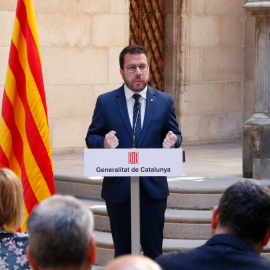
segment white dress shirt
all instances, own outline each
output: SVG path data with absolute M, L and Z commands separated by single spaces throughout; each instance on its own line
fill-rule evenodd
M 128 113 L 132 129 L 133 127 L 133 109 L 135 101 L 135 100 L 132 95 L 136 94 L 132 91 L 124 84 L 124 88 L 126 100 Z M 144 120 L 146 104 L 146 99 L 147 89 L 147 85 L 143 90 L 138 93 L 139 94 L 141 95 L 139 101 L 141 104 L 140 115 L 141 113 L 141 128 L 142 130 Z

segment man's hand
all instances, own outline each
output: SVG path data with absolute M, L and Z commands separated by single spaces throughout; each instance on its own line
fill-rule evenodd
M 115 136 L 116 132 L 115 131 L 111 131 L 105 135 L 104 144 L 104 148 L 115 148 L 119 145 L 119 141 L 117 137 Z
M 166 136 L 163 142 L 163 148 L 170 148 L 175 144 L 177 140 L 177 136 L 171 131 L 169 131 Z

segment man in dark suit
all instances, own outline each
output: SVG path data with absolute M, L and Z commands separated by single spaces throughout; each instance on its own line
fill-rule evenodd
M 88 148 L 163 148 L 179 147 L 182 141 L 181 133 L 177 123 L 172 98 L 169 94 L 161 92 L 148 86 L 150 64 L 148 52 L 144 47 L 136 45 L 130 45 L 122 50 L 119 58 L 121 75 L 125 84 L 118 89 L 102 95 L 98 97 L 92 121 L 87 134 L 86 143 Z M 166 177 L 140 177 L 141 245 L 145 255 L 153 259 L 162 253 L 162 248 L 164 221 L 164 217 L 169 193 L 167 179 Z M 110 221 L 115 250 L 115 256 L 131 253 L 131 228 L 130 205 L 130 177 L 104 177 L 102 191 L 102 198 L 105 200 Z
M 262 251 L 263 247 L 267 245 L 270 237 L 270 190 L 266 187 L 254 181 L 246 180 L 235 184 L 229 187 L 223 194 L 218 206 L 214 207 L 212 219 L 213 237 L 202 246 L 186 252 L 174 252 L 161 255 L 155 260 L 166 270 L 191 270 L 195 269 L 206 270 L 228 270 L 251 270 L 258 269 L 263 270 L 270 269 L 270 261 L 259 255 Z

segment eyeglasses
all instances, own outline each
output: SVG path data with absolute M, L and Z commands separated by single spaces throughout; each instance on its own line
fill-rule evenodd
M 135 73 L 135 71 L 137 70 L 137 66 L 139 68 L 141 72 L 146 72 L 148 69 L 148 65 L 146 64 L 140 64 L 139 66 L 133 65 L 128 65 L 126 68 L 128 73 Z

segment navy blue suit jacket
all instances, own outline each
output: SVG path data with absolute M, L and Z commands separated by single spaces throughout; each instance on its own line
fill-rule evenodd
M 256 253 L 252 246 L 242 239 L 232 235 L 223 234 L 219 235 L 215 235 L 202 246 L 186 252 L 174 252 L 163 254 L 155 260 L 161 265 L 164 270 L 208 270 L 256 270 L 258 269 L 263 270 L 270 269 L 270 261 Z
M 133 136 L 133 130 L 129 119 L 124 89 L 124 85 L 118 89 L 104 94 L 98 97 L 92 121 L 86 137 L 86 143 L 88 148 L 103 148 L 104 138 L 106 134 L 112 130 L 116 131 L 116 135 L 119 140 L 119 144 L 117 148 L 132 148 Z M 146 107 L 143 126 L 138 147 L 139 148 L 162 148 L 162 143 L 167 133 L 171 130 L 178 138 L 174 147 L 179 147 L 182 141 L 181 133 L 177 124 L 173 102 L 171 95 L 159 91 L 147 85 L 147 92 Z M 120 203 L 125 201 L 130 195 L 130 177 L 104 177 L 102 191 L 102 198 L 111 203 Z M 166 198 L 169 194 L 168 186 L 166 177 L 141 177 L 141 185 L 150 196 L 155 199 L 161 199 Z

